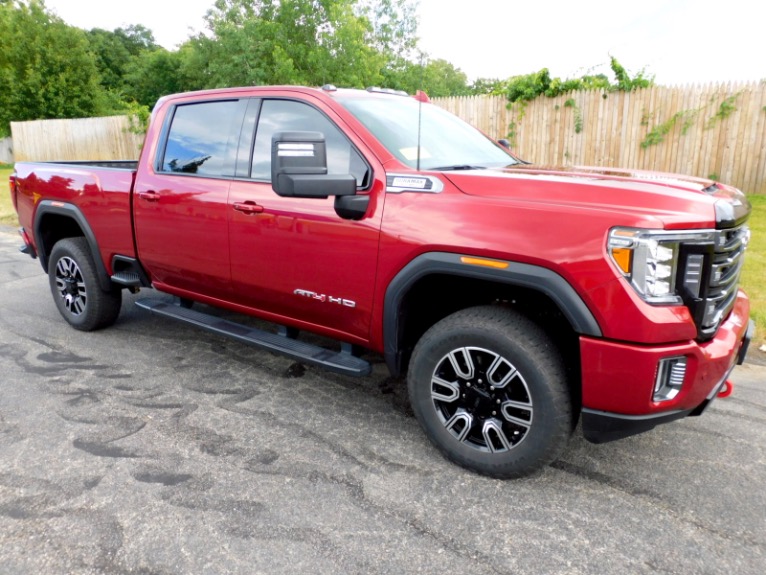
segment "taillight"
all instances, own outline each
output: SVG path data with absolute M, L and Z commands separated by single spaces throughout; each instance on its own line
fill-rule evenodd
M 14 208 L 17 209 L 16 186 L 16 178 L 15 174 L 11 174 L 9 178 L 9 185 L 11 198 Z

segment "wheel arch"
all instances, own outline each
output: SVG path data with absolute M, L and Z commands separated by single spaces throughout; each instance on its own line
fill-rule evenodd
M 500 262 L 503 267 L 489 267 L 467 264 L 461 259 L 474 257 L 445 252 L 431 252 L 418 256 L 398 273 L 389 285 L 384 300 L 383 334 L 385 362 L 394 376 L 404 375 L 411 350 L 407 348 L 415 342 L 406 340 L 408 329 L 414 320 L 407 314 L 407 308 L 413 304 L 427 304 L 433 297 L 428 298 L 428 290 L 436 279 L 448 277 L 451 286 L 458 286 L 453 297 L 442 301 L 450 302 L 429 315 L 425 323 L 430 324 L 453 312 L 466 307 L 488 303 L 487 299 L 502 293 L 511 295 L 522 293 L 544 298 L 560 313 L 573 333 L 598 337 L 602 335 L 601 329 L 596 319 L 578 293 L 560 274 L 544 267 L 514 262 Z M 415 326 L 419 337 L 430 325 Z
M 77 206 L 67 203 L 49 200 L 42 200 L 38 205 L 35 213 L 34 228 L 34 235 L 36 239 L 37 254 L 44 271 L 48 273 L 49 258 L 54 245 L 61 239 L 72 237 L 85 237 L 97 270 L 99 284 L 103 290 L 109 290 L 112 286 L 110 278 L 101 256 L 95 235 L 87 220 Z

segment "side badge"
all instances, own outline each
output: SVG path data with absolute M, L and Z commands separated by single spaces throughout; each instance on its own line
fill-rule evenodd
M 297 295 L 315 300 L 317 301 L 335 304 L 350 308 L 355 308 L 356 304 L 354 301 L 318 293 L 313 291 L 300 289 L 294 290 L 294 295 Z

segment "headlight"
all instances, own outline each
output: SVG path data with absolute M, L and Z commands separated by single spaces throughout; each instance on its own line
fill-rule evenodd
M 688 231 L 670 232 L 662 230 L 647 230 L 624 228 L 615 228 L 610 231 L 607 248 L 611 259 L 623 276 L 627 278 L 632 286 L 645 301 L 656 304 L 674 304 L 682 302 L 676 284 L 681 247 L 688 245 L 708 245 L 715 240 L 715 231 Z M 696 277 L 698 291 L 701 278 L 702 261 L 691 257 L 686 259 L 686 269 L 684 275 L 685 286 Z

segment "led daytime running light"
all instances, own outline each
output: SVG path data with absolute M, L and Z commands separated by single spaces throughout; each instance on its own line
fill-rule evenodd
M 676 291 L 676 281 L 680 248 L 681 244 L 699 244 L 715 240 L 715 233 L 708 231 L 692 231 L 670 232 L 662 230 L 645 230 L 621 228 L 615 228 L 610 233 L 608 241 L 608 252 L 615 266 L 644 300 L 654 304 L 670 304 L 681 303 L 680 295 Z

